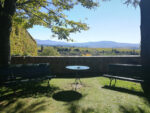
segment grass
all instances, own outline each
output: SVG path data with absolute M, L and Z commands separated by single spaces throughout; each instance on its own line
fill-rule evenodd
M 108 86 L 109 82 L 109 79 L 100 77 L 98 78 L 93 78 L 81 79 L 84 85 L 75 91 L 73 90 L 73 86 L 71 85 L 74 81 L 74 79 L 55 79 L 51 80 L 50 87 L 47 86 L 47 81 L 39 82 L 26 83 L 14 85 L 12 85 L 5 87 L 0 87 L 0 97 L 1 95 L 0 102 L 0 113 L 150 113 L 150 100 L 149 102 L 147 98 L 145 98 L 142 90 L 140 84 L 131 82 L 121 81 L 117 80 L 116 86 L 114 87 L 110 87 Z M 13 89 L 14 91 L 15 89 L 16 93 L 14 93 Z

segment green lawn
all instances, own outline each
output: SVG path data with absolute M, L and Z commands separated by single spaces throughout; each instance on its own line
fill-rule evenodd
M 37 82 L 18 84 L 17 85 L 13 84 L 9 86 L 5 87 L 0 87 L 0 97 L 1 95 L 0 102 L 0 113 L 150 113 L 150 103 L 149 99 L 145 98 L 142 90 L 140 84 L 136 83 L 129 82 L 123 81 L 117 81 L 116 87 L 113 87 L 105 86 L 109 84 L 109 79 L 100 77 L 99 78 L 95 78 L 81 79 L 83 83 L 83 86 L 79 87 L 80 88 L 75 91 L 73 89 L 73 85 L 71 85 L 74 81 L 74 79 L 55 79 L 51 80 L 50 87 L 47 86 L 47 81 L 41 82 Z M 14 89 L 16 89 L 16 93 L 13 92 Z M 17 86 L 18 87 L 13 87 L 13 86 Z

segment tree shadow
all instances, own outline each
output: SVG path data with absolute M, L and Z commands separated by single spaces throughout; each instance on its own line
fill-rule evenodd
M 73 102 L 66 104 L 69 105 L 68 108 L 69 113 L 80 113 L 78 112 L 85 113 L 99 113 L 96 109 L 92 108 L 87 107 L 89 108 L 83 108 L 77 103 L 79 102 Z
M 54 94 L 53 93 L 53 97 L 52 95 L 53 99 L 55 99 L 57 101 L 72 102 L 73 101 L 80 100 L 82 98 L 82 94 L 78 92 L 71 90 L 67 90 L 69 91 L 61 91 Z
M 29 105 L 22 101 L 17 101 L 21 98 L 26 98 L 30 97 L 34 98 L 47 97 L 51 97 L 54 92 L 58 90 L 59 90 L 59 88 L 54 86 L 47 86 L 46 84 L 42 84 L 45 82 L 39 81 L 30 81 L 30 82 L 15 84 L 11 84 L 3 86 L 0 87 L 0 112 L 1 110 L 5 110 L 9 113 L 17 113 L 15 112 L 22 113 L 35 113 L 44 110 L 46 106 L 44 105 L 45 101 L 40 101 L 38 100 L 33 103 L 29 104 Z M 9 108 L 9 111 L 7 111 L 9 106 L 10 107 L 12 108 Z
M 87 96 L 87 94 L 83 95 L 80 93 L 76 91 L 72 90 L 67 90 L 69 91 L 62 91 L 58 92 L 53 95 L 53 99 L 55 99 L 57 101 L 62 101 L 66 103 L 63 105 L 66 105 L 68 109 L 68 113 L 80 113 L 78 112 L 83 113 L 98 113 L 100 112 L 96 111 L 97 110 L 89 107 L 87 108 L 81 108 L 83 107 L 79 105 L 81 104 L 79 104 L 82 99 Z
M 131 90 L 125 88 L 119 87 L 114 86 L 116 87 L 112 86 L 104 85 L 106 86 L 101 87 L 103 88 L 116 91 L 125 93 L 138 96 L 141 97 L 143 97 L 144 101 L 145 104 L 150 106 L 150 95 L 145 95 L 144 92 L 136 91 L 133 90 L 135 89 Z M 128 113 L 128 112 L 127 111 L 127 113 Z
M 147 96 L 144 98 L 144 103 L 150 107 L 150 96 L 145 95 Z
M 103 88 L 116 91 L 125 93 L 134 95 L 138 96 L 145 97 L 144 93 L 139 91 L 130 90 L 125 88 L 119 87 L 114 86 L 116 87 L 113 86 L 110 86 L 106 85 L 101 88 Z
M 68 106 L 68 111 L 71 113 L 78 113 L 80 109 L 81 109 L 79 105 L 74 103 L 70 103 L 66 104 L 70 106 Z
M 149 103 L 150 105 L 150 96 L 147 96 L 146 99 Z
M 143 109 L 139 107 L 131 106 L 124 106 L 120 105 L 119 107 L 119 111 L 123 113 L 150 113 L 144 109 Z
M 44 110 L 46 106 L 45 105 L 45 101 L 40 101 L 29 104 L 31 105 L 26 105 L 26 103 L 21 101 L 17 101 L 19 102 L 16 102 L 14 106 L 8 109 L 7 106 L 8 105 L 1 107 L 0 112 L 2 109 L 6 109 L 4 110 L 8 113 L 35 113 L 41 111 L 43 111 Z
M 71 113 L 80 113 L 78 112 L 85 113 L 99 113 L 97 112 L 96 111 L 96 110 L 92 108 L 82 108 L 79 104 L 79 102 L 87 95 L 82 95 L 82 94 L 76 91 L 72 90 L 67 90 L 69 91 L 61 91 L 54 94 L 53 95 L 52 97 L 57 101 L 61 101 L 66 102 L 65 104 L 68 108 L 68 112 Z
M 1 90 L 0 97 L 1 97 L 0 100 L 1 101 L 3 100 L 15 98 L 15 97 L 20 98 L 32 97 L 36 98 L 44 96 L 51 97 L 53 93 L 57 90 L 59 90 L 59 87 L 51 86 L 42 85 L 42 82 L 38 81 L 36 81 L 32 82 L 34 81 L 30 82 L 15 84 L 10 84 L 6 86 L 0 87 L 5 90 Z

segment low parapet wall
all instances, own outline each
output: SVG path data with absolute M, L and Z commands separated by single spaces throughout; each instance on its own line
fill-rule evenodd
M 84 77 L 91 76 L 100 76 L 104 73 L 107 73 L 108 71 L 108 65 L 113 63 L 117 63 L 140 64 L 140 56 L 99 56 L 93 57 L 95 56 L 90 57 L 70 56 L 66 57 L 60 56 L 62 57 L 53 57 L 49 56 L 51 57 L 12 57 L 12 59 L 11 63 L 14 64 L 19 64 L 36 63 L 50 63 L 51 65 L 51 70 L 52 74 L 57 76 L 58 77 L 63 78 L 64 76 L 67 77 L 72 77 L 76 75 L 76 73 L 75 71 L 67 70 L 65 67 L 68 65 L 85 65 L 90 67 L 90 69 L 85 71 L 81 71 L 77 73 L 80 74 Z

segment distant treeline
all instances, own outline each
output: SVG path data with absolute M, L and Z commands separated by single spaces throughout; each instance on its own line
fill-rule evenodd
M 41 56 L 95 56 L 110 55 L 138 55 L 140 54 L 140 50 L 138 49 L 134 50 L 136 49 L 130 49 L 114 48 L 87 48 L 71 47 L 51 47 L 47 46 L 43 47 L 44 46 L 39 46 L 38 48 L 39 50 L 38 55 Z

